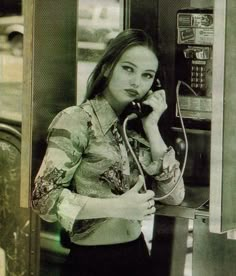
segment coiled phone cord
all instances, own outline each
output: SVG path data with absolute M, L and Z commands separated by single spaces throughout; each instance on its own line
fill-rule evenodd
M 128 121 L 133 119 L 138 117 L 136 116 L 138 115 L 131 113 L 133 114 L 128 115 L 125 119 L 123 123 L 123 132 L 126 144 L 128 147 L 132 156 L 134 159 L 137 165 L 139 172 L 143 177 L 144 181 L 143 187 L 145 192 L 147 191 L 147 188 L 145 178 L 142 167 L 141 167 L 140 163 L 137 158 L 129 142 L 127 134 L 127 125 Z
M 185 169 L 187 160 L 188 152 L 188 141 L 186 133 L 182 116 L 180 108 L 179 99 L 179 91 L 181 84 L 185 85 L 186 86 L 192 91 L 193 91 L 191 87 L 186 83 L 182 81 L 178 81 L 176 88 L 176 102 L 180 120 L 181 125 L 184 137 L 185 145 L 185 152 L 184 159 L 182 167 L 181 172 L 174 186 L 168 193 L 163 196 L 159 197 L 154 197 L 154 201 L 159 201 L 164 199 L 171 195 L 174 191 L 178 185 L 183 176 Z M 127 125 L 128 121 L 134 119 L 138 117 L 138 115 L 134 113 L 132 113 L 126 117 L 123 123 L 123 132 L 126 144 L 130 151 L 137 165 L 139 172 L 143 177 L 144 181 L 143 187 L 145 192 L 146 190 L 147 192 L 147 188 L 143 170 L 129 142 L 127 134 Z M 194 94 L 196 95 L 195 92 L 194 90 Z

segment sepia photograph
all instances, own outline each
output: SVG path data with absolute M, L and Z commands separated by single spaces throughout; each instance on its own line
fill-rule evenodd
M 1 0 L 0 7 L 0 276 L 139 276 L 143 275 L 164 276 L 236 276 L 236 213 L 233 206 L 236 201 L 236 146 L 235 79 L 236 49 L 236 4 L 233 0 Z

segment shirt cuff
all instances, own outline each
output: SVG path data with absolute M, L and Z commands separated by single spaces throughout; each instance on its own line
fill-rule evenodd
M 89 198 L 85 196 L 84 196 L 74 193 L 67 189 L 64 189 L 60 196 L 59 202 L 57 205 L 57 210 L 58 220 L 62 226 L 66 230 L 70 232 L 72 231 L 76 218 L 80 212 L 86 204 Z
M 147 174 L 154 177 L 157 181 L 168 182 L 173 178 L 175 170 L 180 167 L 179 166 L 179 162 L 175 159 L 175 152 L 173 148 L 169 147 L 164 154 L 164 156 L 158 160 L 152 161 L 150 153 L 144 150 L 140 152 L 139 159 L 140 163 L 141 163 L 143 168 Z
M 158 185 L 154 185 L 153 188 L 154 191 L 157 196 L 157 197 L 161 197 L 167 194 L 175 187 L 175 188 L 171 194 L 166 198 L 159 201 L 165 204 L 174 205 L 178 205 L 182 203 L 184 199 L 185 193 L 185 189 L 183 179 L 179 179 L 181 172 L 179 169 L 176 169 L 172 178 L 165 181 L 162 181 L 158 182 Z M 177 181 L 179 181 L 178 185 L 177 182 Z
M 179 163 L 175 158 L 175 152 L 173 148 L 171 147 L 169 147 L 161 160 L 162 160 L 161 173 L 154 175 L 155 179 L 160 182 L 168 183 L 174 178 L 176 170 L 179 169 Z

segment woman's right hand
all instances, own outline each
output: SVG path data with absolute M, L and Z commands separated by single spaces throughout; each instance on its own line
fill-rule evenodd
M 139 176 L 139 178 L 137 182 L 134 187 L 133 187 L 128 191 L 119 197 L 120 204 L 122 215 L 121 213 L 122 218 L 134 220 L 141 220 L 146 219 L 157 210 L 154 206 L 155 204 L 154 198 L 155 195 L 153 191 L 149 190 L 148 190 L 144 193 L 139 193 L 139 192 L 144 184 L 144 181 L 143 176 Z

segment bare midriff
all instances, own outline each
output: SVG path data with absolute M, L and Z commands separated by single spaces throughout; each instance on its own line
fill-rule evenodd
M 140 236 L 141 232 L 141 225 L 139 221 L 137 221 L 127 220 L 123 219 L 112 218 L 107 220 L 98 227 L 94 232 L 90 234 L 86 237 L 82 239 L 78 239 L 78 237 L 76 237 L 76 233 L 72 238 L 72 242 L 79 245 L 103 245 L 123 243 L 135 240 L 136 239 Z

